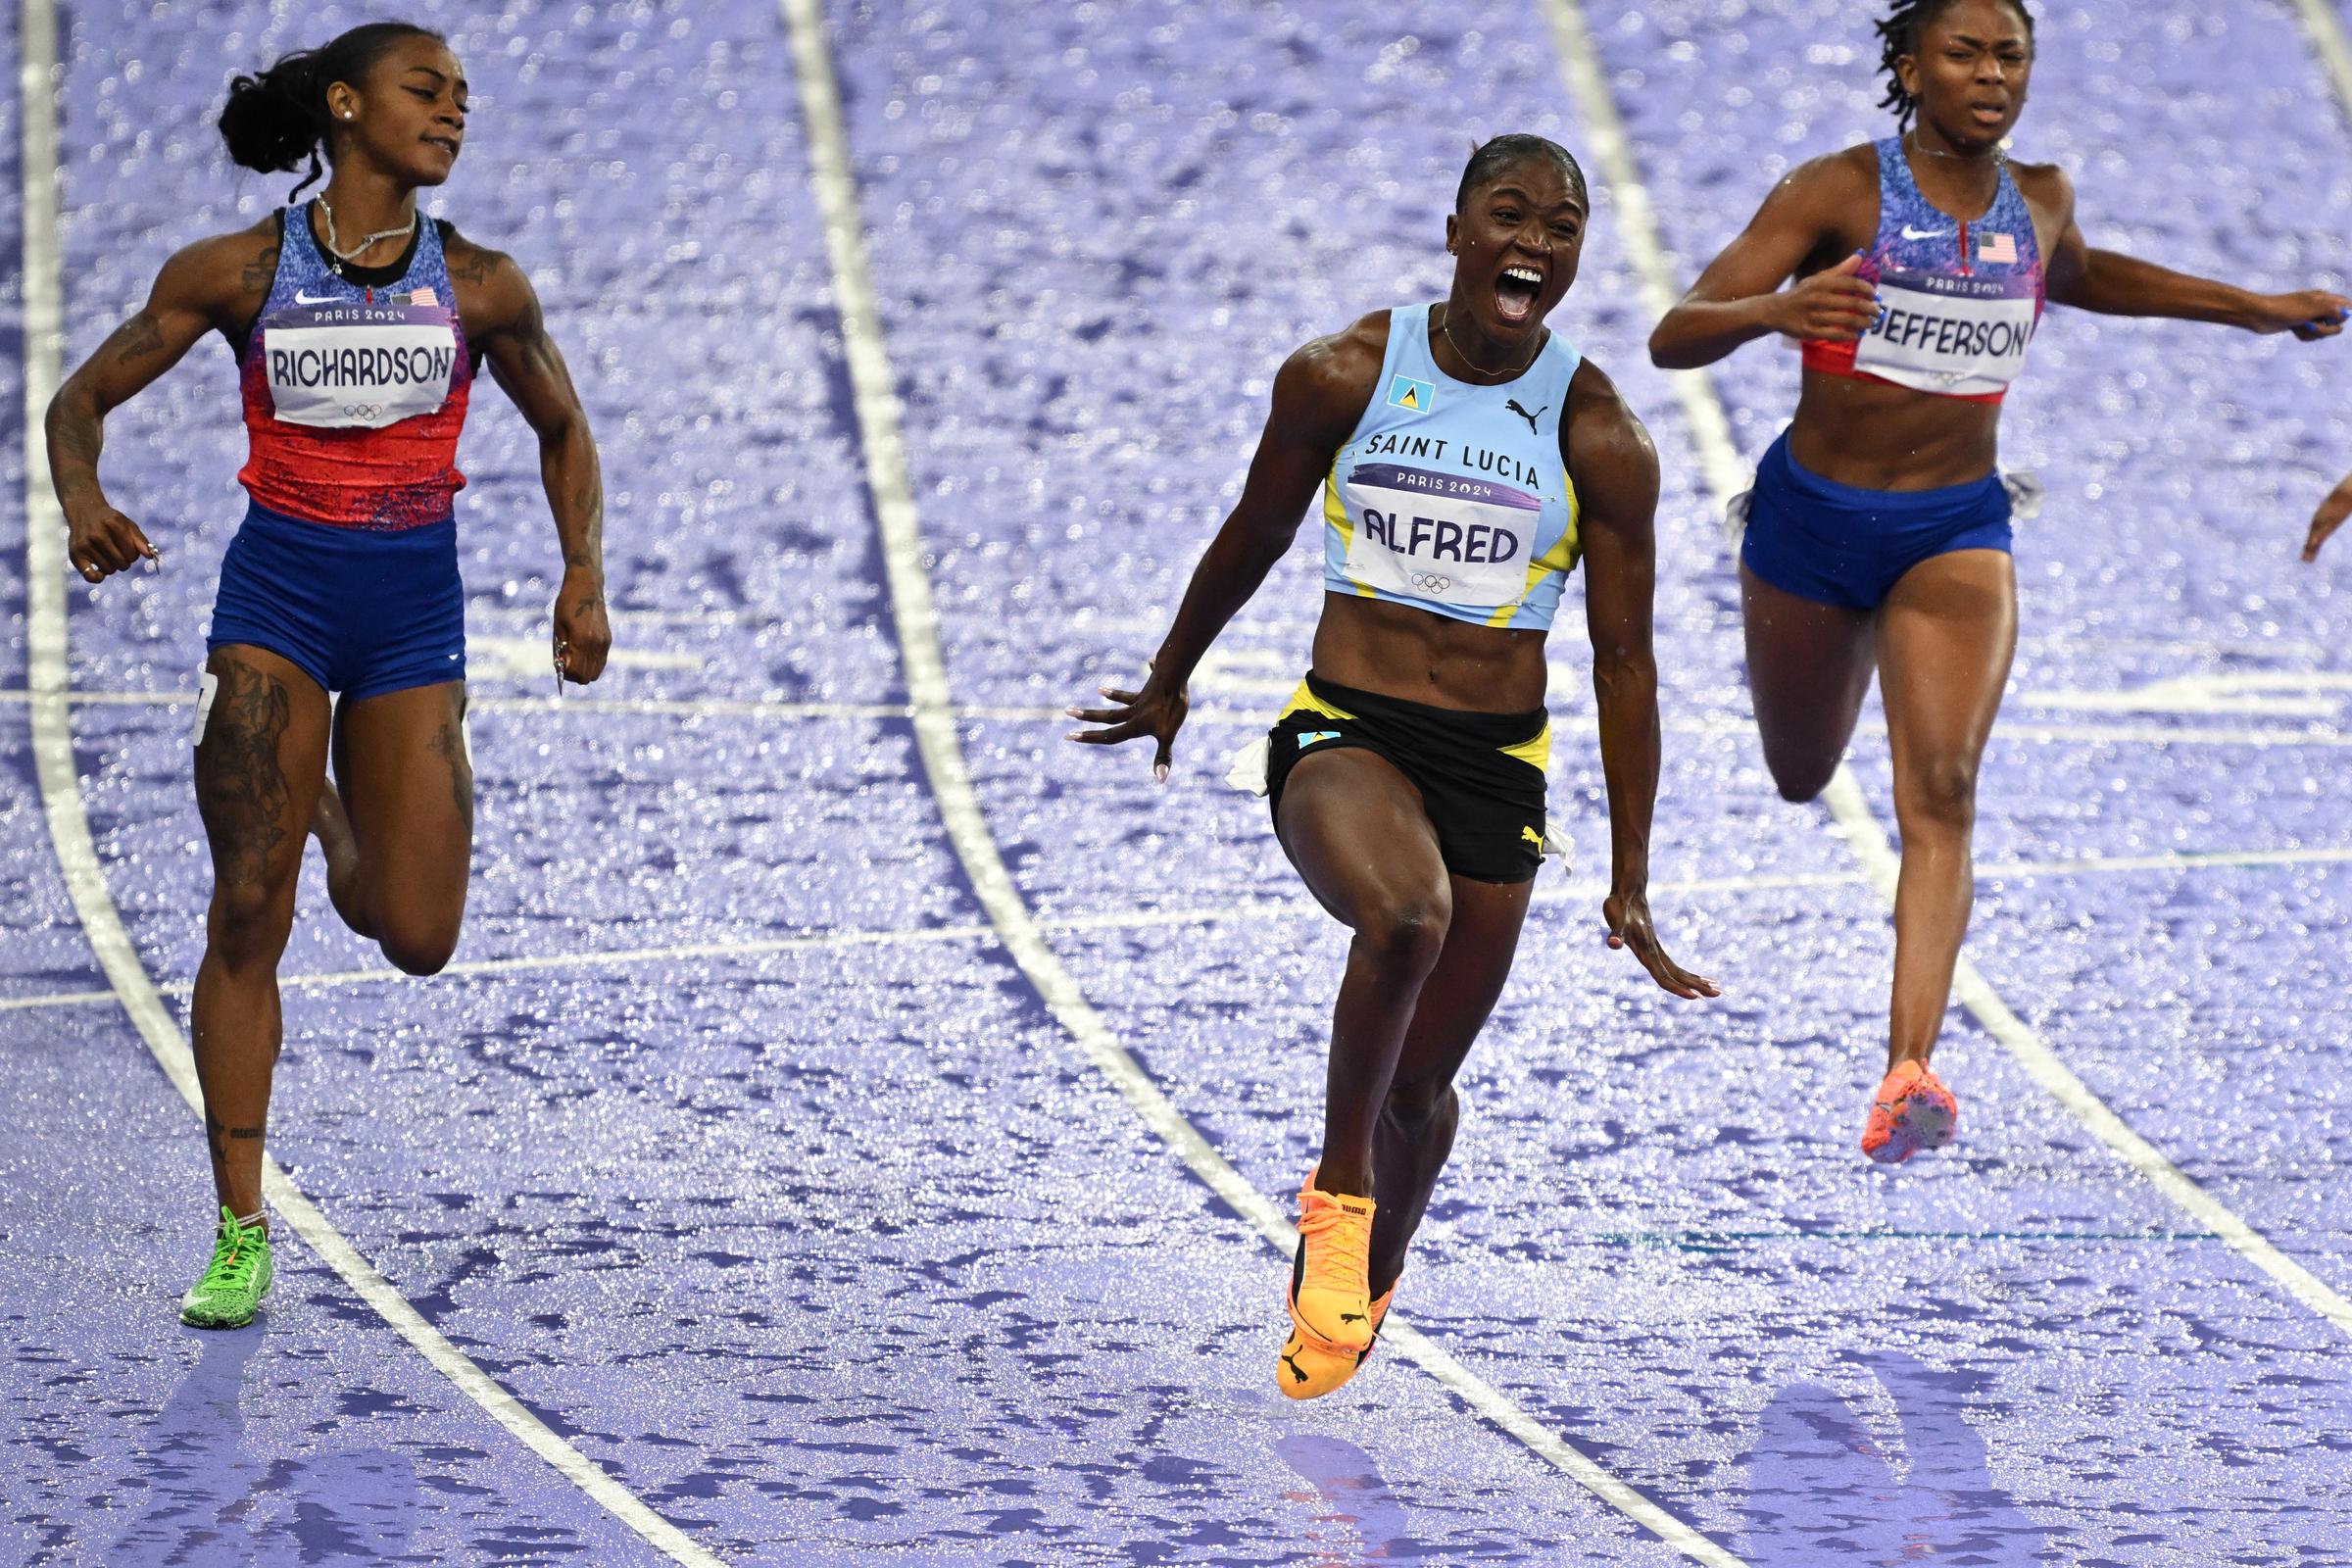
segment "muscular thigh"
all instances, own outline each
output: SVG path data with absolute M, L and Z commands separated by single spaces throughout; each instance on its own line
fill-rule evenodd
M 1876 662 L 1872 612 L 1808 601 L 1764 581 L 1742 563 L 1740 569 L 1748 681 L 1767 761 L 1785 793 L 1808 798 L 1824 786 L 1847 747 Z
M 429 882 L 465 881 L 470 851 L 474 785 L 463 729 L 466 688 L 459 681 L 398 691 L 342 704 L 336 717 L 335 765 L 344 805 L 365 857 Z
M 1920 563 L 1899 580 L 1883 608 L 1879 639 L 1891 750 L 1898 768 L 1915 760 L 1973 764 L 1990 731 L 2013 660 L 2018 629 L 2014 563 L 2008 552 L 1982 549 L 1952 552 Z
M 289 889 L 298 870 L 305 837 L 323 776 L 328 708 L 324 692 L 289 661 L 258 648 L 232 644 L 213 652 L 206 669 L 213 682 L 194 757 L 198 806 L 212 851 L 217 885 L 223 889 Z
M 1279 841 L 1319 903 L 1342 923 L 1358 929 L 1369 919 L 1405 909 L 1444 912 L 1449 907 L 1449 879 L 1419 792 L 1395 765 L 1366 749 L 1345 748 L 1318 752 L 1295 762 L 1284 785 L 1277 819 Z

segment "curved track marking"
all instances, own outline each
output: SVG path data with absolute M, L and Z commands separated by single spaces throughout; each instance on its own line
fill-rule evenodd
M 2180 1169 L 2101 1100 L 2003 1000 L 1964 952 L 1955 966 L 1953 995 L 2040 1086 L 2135 1171 L 2306 1307 L 2352 1336 L 2352 1301 L 2289 1257 Z M 1660 318 L 1678 299 L 1655 213 L 1578 0 L 1542 0 L 1569 86 L 1623 225 L 1626 251 L 1640 277 L 1645 303 Z M 1708 484 L 1720 507 L 1746 487 L 1747 472 L 1739 456 L 1719 392 L 1703 369 L 1670 372 Z M 1823 799 L 1875 887 L 1891 906 L 1899 858 L 1871 809 L 1851 769 L 1841 762 Z M 2307 13 L 2320 0 L 2303 0 Z
M 2352 39 L 2347 38 L 2345 24 L 2330 0 L 2292 0 L 2316 53 L 2341 103 L 2348 128 L 2352 128 Z
M 1146 1124 L 1197 1176 L 1287 1257 L 1298 1242 L 1294 1227 L 1200 1133 L 1125 1050 L 1050 947 L 1007 871 L 971 784 L 956 723 L 901 431 L 900 411 L 872 280 L 821 0 L 779 0 L 798 77 L 811 174 L 825 232 L 868 484 L 882 538 L 886 570 L 920 753 L 949 836 L 981 903 L 1006 948 L 1053 1013 Z M 1674 1549 L 1709 1568 L 1742 1568 L 1740 1560 L 1571 1446 L 1424 1335 L 1394 1320 L 1386 1338 L 1481 1415 Z
M 201 1113 L 202 1100 L 190 1050 L 136 952 L 105 882 L 80 792 L 70 724 L 66 524 L 54 498 L 42 428 L 46 407 L 59 382 L 64 342 L 57 206 L 58 140 L 55 111 L 58 31 L 54 0 L 23 0 L 20 16 L 24 332 L 25 507 L 31 740 L 48 829 L 77 916 L 114 991 L 157 1061 L 189 1105 Z M 347 1241 L 273 1160 L 265 1155 L 265 1197 L 311 1249 L 431 1364 L 510 1434 L 657 1549 L 690 1568 L 726 1568 L 722 1560 L 700 1546 L 559 1436 L 442 1335 Z

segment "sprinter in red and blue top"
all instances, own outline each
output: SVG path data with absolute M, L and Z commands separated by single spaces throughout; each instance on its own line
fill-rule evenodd
M 1882 663 L 1902 852 L 1887 1066 L 1867 1117 L 1862 1149 L 1874 1160 L 1895 1163 L 1951 1139 L 1957 1100 L 1930 1068 L 1974 894 L 1970 850 L 1978 766 L 2011 663 L 2017 626 L 2009 493 L 1995 466 L 2001 396 L 2023 368 L 2044 300 L 2106 314 L 2180 318 L 2316 338 L 2339 331 L 2345 300 L 2319 290 L 2262 296 L 2089 247 L 2076 220 L 2074 190 L 2058 167 L 2010 163 L 2003 150 L 2025 105 L 2035 42 L 2024 0 L 1902 0 L 1878 25 L 1899 135 L 1814 160 L 1792 172 L 1652 334 L 1653 360 L 1670 369 L 1707 366 L 1754 338 L 1780 333 L 1803 344 L 1803 391 L 1793 423 L 1764 456 L 1745 505 L 1740 560 L 1749 680 L 1766 761 L 1788 800 L 1813 800 L 1838 770 L 1875 669 Z
M 456 545 L 457 446 L 476 367 L 484 362 L 535 430 L 565 568 L 553 612 L 557 679 L 596 680 L 611 643 L 602 583 L 602 482 L 587 419 L 521 270 L 419 213 L 416 191 L 447 180 L 465 138 L 468 86 L 441 36 L 403 23 L 370 24 L 233 83 L 220 125 L 235 163 L 266 172 L 310 168 L 295 196 L 332 166 L 325 189 L 245 230 L 192 244 L 166 263 L 147 302 L 63 386 L 47 413 L 48 449 L 74 569 L 92 584 L 159 553 L 139 525 L 108 504 L 97 474 L 104 416 L 171 368 L 202 335 L 219 330 L 238 355 L 251 456 L 240 475 L 251 505 L 222 564 L 196 720 L 195 785 L 216 873 L 205 955 L 195 981 L 191 1029 L 220 1223 L 211 1264 L 180 1304 L 183 1322 L 221 1329 L 250 1323 L 274 1272 L 260 1181 L 271 1074 L 282 1037 L 275 968 L 289 935 L 306 829 L 322 841 L 331 901 L 343 919 L 411 974 L 439 970 L 458 941 L 468 880 L 473 784 L 465 739 L 464 597 Z

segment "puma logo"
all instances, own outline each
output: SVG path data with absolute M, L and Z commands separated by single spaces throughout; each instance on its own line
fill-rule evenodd
M 1548 410 L 1548 405 L 1532 413 L 1524 409 L 1516 400 L 1512 399 L 1506 402 L 1506 407 L 1509 411 L 1517 414 L 1528 421 L 1532 433 L 1540 433 L 1537 422 L 1539 416 Z
M 1359 1321 L 1367 1321 L 1366 1314 L 1347 1313 L 1341 1313 L 1340 1318 L 1341 1322 Z
M 1298 1382 L 1303 1384 L 1310 1379 L 1298 1364 L 1295 1358 L 1295 1353 L 1284 1353 L 1281 1358 L 1283 1364 L 1287 1367 Z

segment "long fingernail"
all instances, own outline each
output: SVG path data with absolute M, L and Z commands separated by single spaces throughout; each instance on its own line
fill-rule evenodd
M 1065 740 L 1076 742 L 1081 739 L 1081 732 L 1072 731 L 1065 733 Z
M 1170 769 L 1167 764 L 1155 764 L 1153 769 L 1155 780 L 1164 784 L 1169 777 Z
M 1077 719 L 1080 715 L 1080 710 L 1073 706 L 1064 709 L 1065 715 Z

